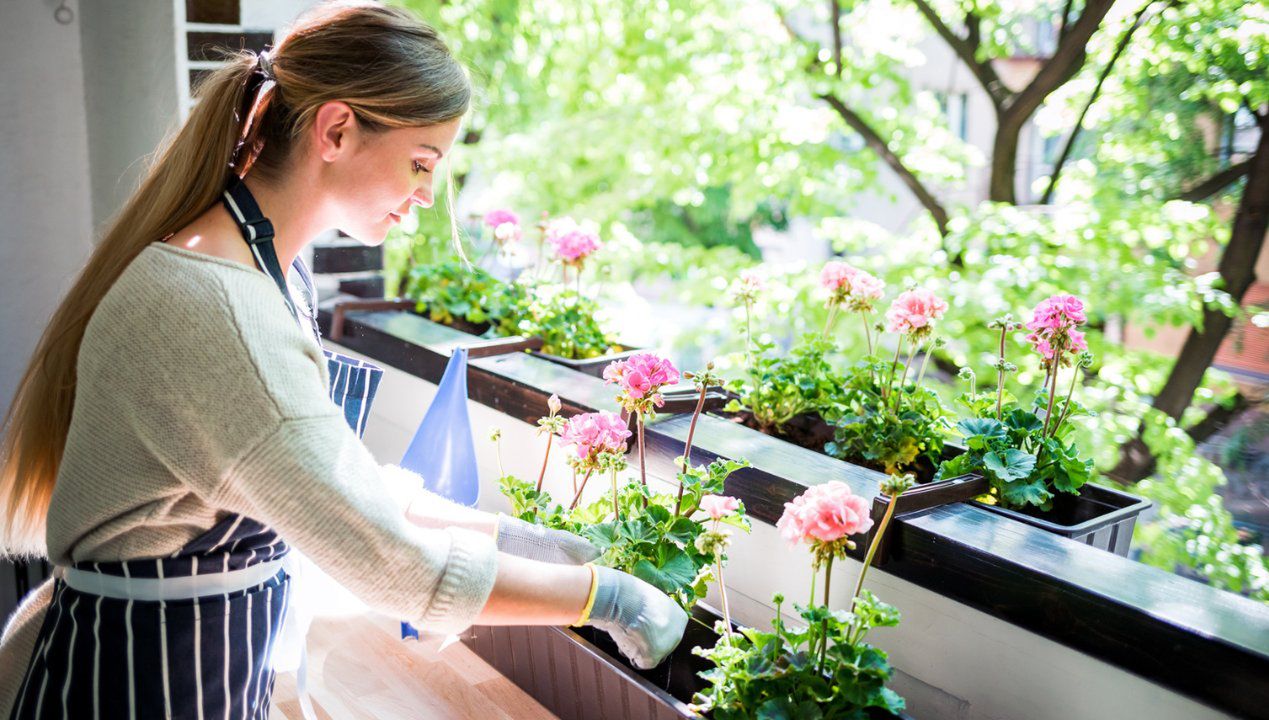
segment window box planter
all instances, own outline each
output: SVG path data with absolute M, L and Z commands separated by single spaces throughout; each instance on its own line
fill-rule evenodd
M 591 358 L 577 359 L 571 359 L 553 354 L 535 351 L 534 354 L 544 359 L 596 378 L 602 378 L 604 369 L 612 362 L 626 359 L 643 350 L 636 348 L 624 348 L 620 351 Z
M 621 718 L 625 720 L 670 720 L 701 717 L 688 708 L 694 694 L 706 686 L 698 673 L 713 666 L 709 661 L 690 652 L 695 646 L 712 647 L 719 639 L 712 627 L 722 617 L 707 605 L 697 603 L 679 646 L 659 667 L 646 671 L 636 669 L 622 657 L 607 634 L 592 628 L 542 627 L 472 627 L 462 638 L 465 645 L 562 720 L 594 720 L 598 718 Z M 883 712 L 868 716 L 877 719 L 902 717 Z
M 1057 535 L 1126 557 L 1129 552 L 1133 531 L 1137 517 L 1152 505 L 1150 501 L 1131 494 L 1099 485 L 1088 483 L 1083 486 L 1078 496 L 1060 494 L 1055 497 L 1053 510 L 1044 512 L 1034 508 L 1018 511 L 976 501 L 972 504 L 984 509 Z

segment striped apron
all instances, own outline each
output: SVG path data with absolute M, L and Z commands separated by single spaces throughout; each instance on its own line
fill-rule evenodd
M 10 720 L 101 718 L 186 718 L 198 720 L 268 718 L 280 637 L 288 623 L 294 625 L 291 566 L 296 554 L 278 534 L 260 522 L 235 513 L 168 557 L 109 562 L 82 562 L 56 569 L 52 597 Z M 224 202 L 252 248 L 258 266 L 277 283 L 289 310 L 317 334 L 312 278 L 300 260 L 292 266 L 302 283 L 303 312 L 297 312 L 272 244 L 272 229 L 244 185 L 236 181 L 225 193 Z M 349 425 L 360 437 L 383 370 L 369 363 L 327 351 L 331 399 L 342 408 Z M 305 715 L 313 715 L 303 688 L 302 659 L 298 683 Z

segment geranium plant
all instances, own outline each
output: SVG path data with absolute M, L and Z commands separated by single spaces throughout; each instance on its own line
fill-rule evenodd
M 1071 417 L 1089 413 L 1073 398 L 1073 391 L 1084 369 L 1093 363 L 1082 332 L 1075 328 L 1086 321 L 1083 303 L 1072 295 L 1056 295 L 1041 302 L 1033 311 L 1026 338 L 1038 354 L 1046 374 L 1044 384 L 1029 407 L 1022 406 L 1005 391 L 1005 376 L 1017 368 L 1005 358 L 1008 336 L 1020 326 L 1007 315 L 991 323 L 1000 332 L 999 353 L 993 368 L 998 372 L 995 392 L 978 393 L 973 372 L 967 368 L 961 374 L 970 384 L 969 392 L 960 396 L 959 403 L 970 413 L 955 426 L 962 436 L 966 452 L 941 464 L 937 477 L 952 477 L 975 471 L 984 475 L 991 485 L 990 500 L 1004 507 L 1050 509 L 1057 493 L 1076 493 L 1093 476 L 1093 465 L 1068 438 Z M 1071 370 L 1065 397 L 1059 401 L 1059 376 L 1065 367 Z
M 586 260 L 604 245 L 597 232 L 592 226 L 580 223 L 569 217 L 561 217 L 547 223 L 543 231 L 545 240 L 550 246 L 562 269 L 562 281 L 568 283 L 568 270 L 572 269 L 577 292 L 580 297 L 580 288 L 581 276 Z
M 626 468 L 627 443 L 632 435 L 622 417 L 612 412 L 585 413 L 561 421 L 553 400 L 547 416 L 538 422 L 545 433 L 560 435 L 560 442 L 571 449 L 568 460 L 575 473 L 568 506 L 556 502 L 541 483 L 531 483 L 504 473 L 499 482 L 517 517 L 585 536 L 602 552 L 600 563 L 629 572 L 664 591 L 687 609 L 706 594 L 709 581 L 721 574 L 727 538 L 721 524 L 749 529 L 742 503 L 720 505 L 706 497 L 721 495 L 728 475 L 748 464 L 742 461 L 717 460 L 707 465 L 690 465 L 690 437 L 682 456 L 676 459 L 678 486 L 673 492 L 658 493 L 638 479 L 622 483 L 620 475 Z M 635 356 L 609 374 L 621 387 L 619 400 L 638 415 L 640 407 L 651 413 L 661 386 L 678 380 L 678 372 L 665 358 Z M 585 489 L 594 475 L 607 475 L 612 490 L 590 503 L 584 502 Z M 690 376 L 704 388 L 717 380 L 708 371 Z M 547 454 L 553 445 L 548 437 Z
M 832 563 L 855 547 L 850 537 L 872 528 L 867 501 L 837 481 L 814 487 L 785 506 L 785 512 L 776 526 L 790 543 L 809 545 L 813 560 L 811 600 L 807 606 L 794 605 L 805 626 L 787 627 L 782 615 L 784 596 L 775 595 L 774 633 L 745 628 L 738 635 L 720 629 L 720 639 L 714 648 L 693 650 L 716 665 L 701 674 L 711 685 L 695 697 L 694 708 L 720 720 L 747 718 L 864 718 L 871 707 L 896 714 L 904 708 L 904 700 L 886 686 L 893 673 L 884 652 L 864 642 L 870 629 L 896 625 L 899 621 L 898 611 L 862 588 L 865 574 L 892 515 L 895 498 L 912 485 L 912 476 L 892 476 L 881 489 L 892 499 L 868 550 L 848 608 L 834 611 L 829 606 Z M 823 604 L 815 604 L 815 578 L 822 569 L 825 575 Z
M 644 431 L 646 422 L 655 417 L 655 409 L 665 404 L 661 389 L 679 383 L 680 373 L 672 362 L 653 353 L 638 353 L 625 360 L 614 361 L 603 370 L 604 383 L 616 383 L 620 389 L 617 399 L 624 410 L 636 419 L 636 424 L 640 483 L 647 488 Z
M 891 304 L 885 315 L 887 323 L 883 328 L 898 336 L 893 359 L 885 363 L 875 356 L 872 334 L 868 334 L 869 356 L 853 366 L 845 379 L 841 403 L 834 413 L 825 413 L 835 425 L 834 439 L 825 446 L 826 453 L 839 458 L 872 466 L 890 473 L 914 469 L 919 458 L 925 458 L 932 468 L 942 456 L 946 426 L 945 411 L 936 392 L 922 385 L 932 349 L 942 346 L 943 340 L 933 336 L 933 328 L 949 307 L 942 299 L 927 289 L 915 288 L 904 291 Z M 880 297 L 880 282 L 863 272 L 839 270 L 830 277 L 847 277 L 830 298 L 830 307 L 841 305 L 861 315 L 867 327 L 874 301 Z M 912 372 L 918 353 L 922 353 L 919 371 Z

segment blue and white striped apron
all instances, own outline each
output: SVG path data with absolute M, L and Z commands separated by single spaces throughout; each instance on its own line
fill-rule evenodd
M 288 567 L 291 549 L 279 535 L 260 522 L 235 513 L 168 557 L 111 562 L 80 562 L 56 572 L 53 595 L 10 720 L 187 718 L 199 720 L 268 718 L 274 680 L 274 654 L 291 610 L 292 577 Z M 317 332 L 312 278 L 298 258 L 293 266 L 303 283 L 305 312 L 297 314 L 272 245 L 272 228 L 243 184 L 237 182 L 226 191 L 224 202 L 252 247 L 258 266 L 277 282 L 289 309 Z M 327 351 L 331 399 L 342 408 L 349 424 L 360 437 L 383 370 L 369 363 Z

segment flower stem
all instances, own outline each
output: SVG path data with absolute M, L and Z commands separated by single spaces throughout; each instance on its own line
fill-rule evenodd
M 1071 406 L 1071 399 L 1080 374 L 1078 364 L 1073 370 L 1071 382 L 1065 402 L 1063 410 L 1059 413 L 1059 417 L 1052 432 L 1053 437 L 1056 437 L 1059 429 L 1069 415 Z
M 1055 358 L 1053 362 L 1052 382 L 1049 390 L 1049 394 L 1045 420 L 1042 430 L 1042 438 L 1047 436 L 1055 400 L 1059 367 L 1056 359 L 1057 355 L 1055 352 Z
M 920 387 L 923 380 L 930 357 L 932 354 L 933 350 L 928 347 L 922 357 L 922 361 L 917 379 L 916 379 L 914 387 Z
M 700 390 L 700 394 L 690 424 L 685 446 L 683 471 L 686 472 L 691 468 L 690 456 L 695 428 L 699 417 L 703 409 L 707 388 L 703 383 Z M 682 514 L 682 500 L 684 492 L 684 483 L 680 477 L 677 501 L 676 500 L 675 513 L 676 517 Z
M 891 496 L 885 512 L 881 521 L 878 525 L 871 541 L 860 571 L 853 593 L 849 611 L 853 612 L 857 598 L 862 590 L 865 576 L 878 548 L 897 505 L 897 496 Z
M 611 475 L 613 496 L 613 500 L 614 520 L 620 523 L 619 506 L 618 491 L 617 470 L 614 468 Z
M 869 325 L 869 319 L 867 310 L 861 310 L 860 314 L 863 322 L 868 351 L 868 357 L 869 381 L 873 383 L 874 377 L 874 365 L 871 359 L 874 352 L 870 326 Z
M 546 451 L 540 471 L 539 477 L 536 484 L 536 490 L 540 492 L 543 484 L 545 474 L 548 464 L 553 441 L 553 433 L 548 433 L 548 442 Z
M 890 391 L 894 380 L 899 362 L 900 354 L 905 336 L 900 335 L 896 349 L 895 356 L 891 364 L 890 375 L 882 389 L 882 396 L 883 400 L 888 400 Z
M 838 303 L 830 303 L 828 314 L 823 332 L 823 337 L 827 339 L 829 336 L 838 311 Z
M 637 415 L 637 433 L 640 471 L 640 480 L 642 485 L 646 491 L 647 486 L 646 475 L 645 449 L 643 415 L 640 411 Z M 643 500 L 643 506 L 646 510 L 648 506 L 648 501 L 645 493 Z
M 715 554 L 718 585 L 721 597 L 726 633 L 729 641 L 732 635 L 732 626 L 728 598 L 723 575 L 723 567 L 721 550 Z M 719 521 L 715 519 L 713 530 L 718 531 Z
M 824 594 L 824 606 L 827 611 L 829 603 L 831 582 L 831 571 L 833 560 L 833 555 L 829 554 L 826 564 Z M 827 631 L 827 619 L 822 621 L 821 635 L 822 634 L 820 651 L 819 672 L 823 673 L 828 642 Z
M 501 448 L 500 439 L 496 439 L 495 442 L 496 454 L 500 473 L 500 477 L 506 477 L 506 473 L 503 464 L 501 453 Z
M 904 365 L 904 370 L 902 376 L 896 389 L 895 406 L 894 410 L 897 414 L 903 395 L 903 390 L 910 367 L 916 354 L 920 347 L 918 341 L 914 338 L 908 357 Z
M 575 509 L 581 497 L 587 483 L 594 470 L 593 468 L 588 469 L 569 507 L 570 510 Z
M 1002 327 L 999 347 L 998 360 L 999 364 L 998 373 L 998 385 L 996 409 L 996 419 L 999 421 L 1002 413 L 1002 407 L 1005 377 L 1005 362 L 1006 338 L 1008 331 L 1008 322 L 1005 322 Z
M 751 322 L 751 310 L 752 304 L 749 300 L 745 300 L 746 343 L 746 369 L 752 372 L 753 366 L 753 348 Z

